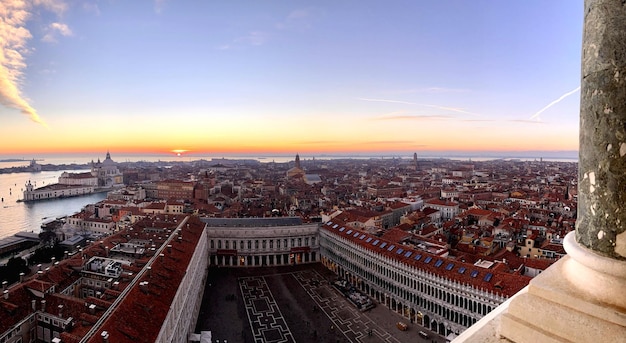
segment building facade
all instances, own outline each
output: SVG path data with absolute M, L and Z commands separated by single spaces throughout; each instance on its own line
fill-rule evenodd
M 466 329 L 522 288 L 528 283 L 528 277 L 512 274 L 498 272 L 492 268 L 494 264 L 470 264 L 428 253 L 420 249 L 382 239 L 359 230 L 354 230 L 329 222 L 319 227 L 321 262 L 328 268 L 366 294 L 405 317 L 408 321 L 422 325 L 444 336 L 451 333 L 458 334 Z
M 84 195 L 94 193 L 94 187 L 92 186 L 77 185 L 77 186 L 58 184 L 53 184 L 35 189 L 33 184 L 29 181 L 26 185 L 23 194 L 23 201 L 32 201 L 50 199 L 69 197 Z
M 290 265 L 304 263 L 318 262 L 320 258 L 319 254 L 320 248 L 318 236 L 318 223 L 302 224 L 301 219 L 296 217 L 289 217 L 285 218 L 203 218 L 202 221 L 206 223 L 206 231 L 209 238 L 210 265 L 227 266 L 271 266 Z

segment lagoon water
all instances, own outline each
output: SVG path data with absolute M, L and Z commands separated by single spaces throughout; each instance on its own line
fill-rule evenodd
M 36 183 L 36 187 L 40 187 L 58 182 L 58 177 L 65 171 L 45 171 L 34 173 L 16 173 L 0 174 L 0 238 L 6 237 L 22 231 L 40 232 L 41 224 L 58 217 L 64 217 L 78 212 L 86 205 L 98 202 L 106 197 L 106 193 L 97 193 L 84 196 L 60 199 L 53 199 L 36 202 L 17 202 L 23 198 L 23 190 L 27 182 Z

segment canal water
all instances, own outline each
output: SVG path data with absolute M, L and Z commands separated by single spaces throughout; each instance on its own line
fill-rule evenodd
M 0 174 L 0 239 L 9 236 L 21 231 L 39 232 L 42 223 L 79 212 L 86 205 L 98 202 L 106 198 L 106 193 L 97 193 L 83 196 L 59 199 L 52 199 L 35 202 L 17 202 L 23 198 L 23 192 L 26 183 L 30 180 L 36 188 L 51 184 L 58 183 L 58 178 L 64 171 L 47 171 L 32 173 L 14 173 Z M 85 172 L 86 170 L 73 171 L 66 170 L 70 172 Z

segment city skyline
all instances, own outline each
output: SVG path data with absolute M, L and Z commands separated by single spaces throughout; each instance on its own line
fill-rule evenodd
M 433 3 L 321 2 L 252 2 L 200 3 L 163 1 L 113 2 L 45 0 L 29 1 L 13 0 L 0 4 L 4 21 L 1 26 L 0 91 L 3 144 L 0 155 L 48 153 L 88 153 L 109 150 L 123 153 L 266 154 L 418 153 L 424 151 L 572 151 L 578 149 L 578 134 L 582 1 L 567 1 L 510 3 L 449 1 Z

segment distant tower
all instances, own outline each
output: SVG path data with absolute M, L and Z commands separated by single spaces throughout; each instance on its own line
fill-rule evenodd
M 298 179 L 302 180 L 303 179 L 305 174 L 301 167 L 299 155 L 297 153 L 295 160 L 295 167 L 291 168 L 288 170 L 286 175 L 288 179 Z
M 296 168 L 300 168 L 301 169 L 299 154 L 297 154 L 295 158 L 295 166 Z
M 414 153 L 413 158 L 413 162 L 415 170 L 419 169 L 418 168 L 417 155 L 418 154 Z

